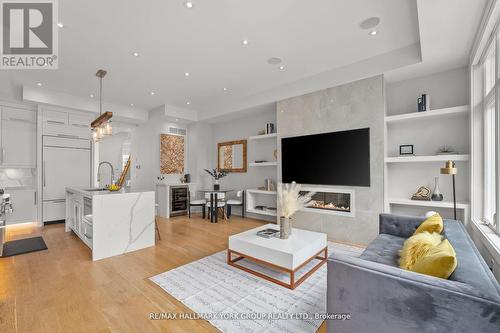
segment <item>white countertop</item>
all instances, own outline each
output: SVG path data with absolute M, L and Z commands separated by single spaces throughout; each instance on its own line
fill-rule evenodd
M 89 197 L 107 195 L 120 194 L 137 193 L 146 192 L 150 192 L 148 191 L 131 191 L 124 188 L 118 191 L 110 191 L 106 190 L 102 191 L 89 191 L 90 188 L 76 187 L 68 187 L 67 186 L 66 191 L 77 193 L 87 197 Z
M 197 183 L 183 183 L 179 182 L 177 183 L 171 182 L 173 183 L 159 182 L 161 183 L 157 183 L 156 186 L 180 186 L 184 185 L 188 186 L 189 185 L 193 185 Z

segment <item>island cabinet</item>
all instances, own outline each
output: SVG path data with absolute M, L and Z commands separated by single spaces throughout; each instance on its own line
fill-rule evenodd
M 113 192 L 96 189 L 90 189 L 70 187 L 66 189 L 66 223 L 65 228 L 66 232 L 72 232 L 80 238 L 92 251 L 92 260 L 97 260 L 138 250 L 155 245 L 155 228 L 154 224 L 155 198 L 154 192 L 133 192 L 121 191 Z

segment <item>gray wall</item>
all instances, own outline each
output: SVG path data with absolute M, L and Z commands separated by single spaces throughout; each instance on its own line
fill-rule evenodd
M 355 218 L 305 212 L 298 212 L 293 219 L 294 227 L 327 233 L 330 240 L 359 244 L 367 244 L 375 238 L 378 233 L 378 215 L 383 211 L 384 205 L 384 116 L 385 112 L 384 91 L 384 82 L 383 75 L 374 77 L 284 100 L 277 103 L 277 125 L 279 137 L 338 131 L 370 127 L 371 187 L 341 187 L 355 190 Z

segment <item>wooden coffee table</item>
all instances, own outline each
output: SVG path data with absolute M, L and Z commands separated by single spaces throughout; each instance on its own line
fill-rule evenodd
M 290 289 L 294 289 L 321 267 L 326 262 L 328 255 L 326 234 L 293 228 L 290 238 L 284 240 L 277 238 L 265 238 L 255 235 L 258 231 L 269 228 L 277 229 L 280 227 L 275 224 L 269 224 L 238 234 L 229 237 L 229 245 L 227 255 L 227 263 L 230 265 Z M 246 259 L 254 262 L 290 274 L 290 280 L 289 284 L 262 273 L 236 263 L 242 259 Z M 318 260 L 320 261 L 296 281 L 296 272 L 313 260 Z

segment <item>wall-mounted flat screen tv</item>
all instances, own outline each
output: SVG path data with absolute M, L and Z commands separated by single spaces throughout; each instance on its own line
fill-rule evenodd
M 302 136 L 281 138 L 281 154 L 282 182 L 287 183 L 296 182 L 300 184 L 327 185 L 362 186 L 370 187 L 370 128 L 359 129 Z

